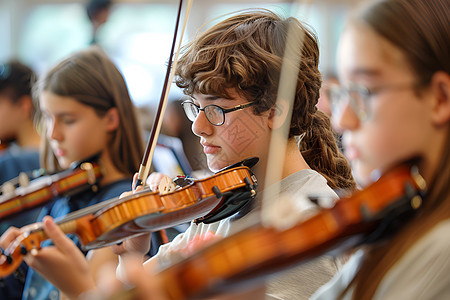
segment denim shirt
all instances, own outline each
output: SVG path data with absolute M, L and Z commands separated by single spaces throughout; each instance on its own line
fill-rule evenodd
M 123 179 L 103 187 L 97 192 L 90 191 L 79 194 L 75 197 L 64 197 L 60 198 L 43 208 L 37 220 L 42 220 L 44 216 L 49 215 L 56 219 L 78 210 L 98 203 L 110 199 L 120 196 L 121 192 L 129 191 L 131 187 L 131 179 Z M 22 300 L 42 300 L 47 299 L 56 300 L 60 298 L 59 290 L 37 273 L 33 269 L 29 268 L 26 277 L 25 284 L 22 296 Z M 68 235 L 80 248 L 81 246 L 76 235 L 72 234 Z M 53 244 L 49 239 L 41 244 L 43 247 Z

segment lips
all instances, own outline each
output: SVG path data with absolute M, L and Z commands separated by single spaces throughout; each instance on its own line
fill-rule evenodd
M 349 145 L 344 147 L 345 151 L 345 155 L 349 161 L 353 161 L 357 159 L 359 156 L 359 152 L 357 148 Z
M 55 155 L 59 157 L 65 156 L 66 155 L 66 151 L 62 149 L 59 148 L 55 150 Z
M 201 143 L 203 147 L 204 153 L 207 154 L 214 154 L 220 151 L 221 147 L 220 147 L 216 145 L 212 144 L 202 141 Z

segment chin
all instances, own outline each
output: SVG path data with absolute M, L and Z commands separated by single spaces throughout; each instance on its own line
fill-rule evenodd
M 207 157 L 208 168 L 213 172 L 217 172 L 226 167 L 232 164 L 227 161 L 221 160 L 219 159 L 221 158 L 216 157 Z
M 352 171 L 354 178 L 358 185 L 359 186 L 363 188 L 369 185 L 378 179 L 373 177 L 375 169 L 374 168 L 370 168 L 359 161 L 352 161 L 351 163 Z
M 58 164 L 59 164 L 61 168 L 66 169 L 68 169 L 69 168 L 71 163 L 66 159 L 62 158 L 58 158 L 57 161 L 58 159 Z

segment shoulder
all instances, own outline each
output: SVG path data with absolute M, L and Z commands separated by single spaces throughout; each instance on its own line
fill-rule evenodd
M 376 295 L 380 299 L 436 299 L 450 295 L 450 263 L 450 239 L 448 239 L 448 233 L 450 230 L 450 218 L 440 222 L 414 244 L 392 268 L 382 281 Z
M 321 207 L 332 207 L 337 199 L 337 195 L 327 184 L 326 179 L 314 170 L 307 169 L 295 173 L 283 179 L 280 183 L 280 193 L 277 193 L 276 189 L 270 187 L 264 191 L 264 196 L 262 204 L 262 211 L 261 211 L 263 222 L 279 228 L 286 228 L 291 226 L 298 222 L 306 219 L 317 213 Z M 311 198 L 318 199 L 317 204 L 309 199 Z
M 293 194 L 311 196 L 318 197 L 329 197 L 337 199 L 337 194 L 328 186 L 327 181 L 323 176 L 316 171 L 311 169 L 304 169 L 293 174 L 281 180 L 281 192 L 287 192 Z
M 3 153 L 0 157 L 0 170 L 3 170 L 0 174 L 0 183 L 10 180 L 18 176 L 20 172 L 33 171 L 31 170 L 39 169 L 40 165 L 39 156 L 39 152 L 36 150 L 25 150 L 17 149 L 11 152 L 9 149 L 3 151 Z
M 131 189 L 131 185 L 132 179 L 130 178 L 125 178 L 108 184 L 104 186 L 101 186 L 98 195 L 98 197 L 102 199 L 100 201 L 118 197 L 124 192 L 130 191 Z

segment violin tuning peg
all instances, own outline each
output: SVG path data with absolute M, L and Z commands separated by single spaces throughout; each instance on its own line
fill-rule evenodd
M 15 187 L 13 183 L 9 182 L 6 182 L 1 185 L 1 191 L 3 195 L 11 194 L 14 193 L 15 189 Z
M 24 187 L 25 187 L 29 186 L 30 182 L 28 175 L 24 172 L 20 172 L 19 177 L 18 175 L 19 186 Z
M 6 261 L 9 265 L 10 264 L 13 262 L 13 258 L 9 255 L 5 255 L 6 259 Z
M 21 245 L 20 248 L 20 252 L 22 255 L 26 255 L 28 252 L 28 251 L 25 246 Z

